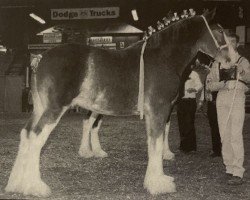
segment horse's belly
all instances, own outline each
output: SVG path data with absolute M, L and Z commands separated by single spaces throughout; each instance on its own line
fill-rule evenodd
M 137 110 L 138 92 L 138 82 L 136 74 L 137 70 L 133 68 L 124 68 L 127 66 L 119 66 L 118 63 L 114 63 L 107 59 L 102 58 L 101 60 L 105 60 L 102 63 L 98 62 L 94 62 L 94 58 L 88 58 L 88 67 L 85 78 L 84 77 L 79 89 L 79 95 L 72 101 L 76 104 L 84 108 L 101 113 L 105 114 L 116 115 L 126 115 L 135 114 Z
M 86 91 L 81 91 L 79 95 L 72 101 L 72 105 L 77 105 L 88 110 L 90 110 L 101 114 L 110 115 L 133 115 L 138 114 L 137 109 L 137 98 L 135 97 L 131 97 L 134 95 L 129 95 L 125 96 L 122 91 L 118 92 L 115 92 L 111 93 L 104 90 L 103 91 L 87 90 L 89 91 L 84 90 Z

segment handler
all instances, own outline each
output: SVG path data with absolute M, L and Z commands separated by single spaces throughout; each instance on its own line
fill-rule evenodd
M 207 86 L 210 91 L 218 91 L 217 99 L 216 102 L 219 128 L 221 137 L 222 147 L 222 151 L 223 161 L 226 167 L 226 173 L 229 178 L 228 183 L 230 185 L 239 185 L 243 183 L 243 175 L 245 170 L 243 166 L 244 158 L 244 153 L 243 138 L 242 131 L 244 122 L 245 114 L 245 93 L 248 89 L 246 83 L 250 82 L 250 65 L 247 59 L 239 55 L 237 51 L 238 44 L 239 40 L 238 36 L 234 34 L 229 34 L 229 40 L 235 50 L 237 54 L 237 62 L 233 64 L 222 64 L 215 62 L 212 67 L 211 71 L 207 78 Z M 231 114 L 230 112 L 231 106 L 232 107 Z M 228 120 L 229 113 L 230 115 L 229 120 Z M 235 80 L 238 78 L 239 81 Z

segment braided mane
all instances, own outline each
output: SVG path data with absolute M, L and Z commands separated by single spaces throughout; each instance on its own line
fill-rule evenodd
M 163 21 L 162 23 L 159 19 L 159 21 L 157 21 L 157 30 L 151 26 L 149 26 L 147 31 L 144 31 L 144 39 L 146 39 L 157 33 L 164 31 L 170 27 L 171 27 L 177 23 L 185 21 L 185 20 L 193 17 L 197 14 L 196 13 L 193 9 L 189 9 L 189 13 L 187 13 L 187 10 L 183 10 L 181 17 L 178 16 L 177 12 L 174 12 L 174 16 L 171 11 L 169 11 L 168 16 L 169 17 L 165 17 L 162 19 Z

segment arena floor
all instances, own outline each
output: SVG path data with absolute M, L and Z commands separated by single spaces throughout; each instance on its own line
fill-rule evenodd
M 147 163 L 146 137 L 144 123 L 136 117 L 115 118 L 111 117 L 104 118 L 104 122 L 100 131 L 100 139 L 104 150 L 109 154 L 109 158 L 99 159 L 94 158 L 86 159 L 80 158 L 77 154 L 81 139 L 82 115 L 78 114 L 66 114 L 51 135 L 42 153 L 41 162 L 41 171 L 43 179 L 51 188 L 53 193 L 48 199 L 66 199 L 112 199 L 116 200 L 123 199 L 129 199 L 138 200 L 142 199 L 195 200 L 246 200 L 250 198 L 250 173 L 246 172 L 244 185 L 235 187 L 226 185 L 226 180 L 221 158 L 215 158 L 213 159 L 208 156 L 211 148 L 209 129 L 207 120 L 204 115 L 198 113 L 196 123 L 197 127 L 198 149 L 198 153 L 187 155 L 178 152 L 178 146 L 179 142 L 177 121 L 175 114 L 172 118 L 172 123 L 170 133 L 170 142 L 172 150 L 177 153 L 175 161 L 164 161 L 164 170 L 166 174 L 175 177 L 177 188 L 177 193 L 156 196 L 152 197 L 143 188 L 143 181 Z M 25 114 L 6 114 L 1 116 L 0 121 L 0 199 L 8 198 L 9 199 L 34 199 L 34 197 L 26 197 L 16 194 L 6 194 L 4 191 L 18 147 L 20 130 L 26 121 L 29 115 Z M 245 166 L 249 170 L 250 158 L 250 117 L 247 115 L 244 129 L 245 149 L 246 156 Z

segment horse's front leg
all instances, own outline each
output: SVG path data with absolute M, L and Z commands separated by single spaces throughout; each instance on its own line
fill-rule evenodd
M 158 109 L 159 112 L 148 111 L 146 114 L 146 124 L 148 141 L 148 164 L 145 178 L 144 183 L 144 187 L 152 194 L 170 193 L 176 191 L 174 180 L 174 178 L 165 175 L 163 169 L 163 143 L 164 125 L 165 117 L 162 115 L 166 114 L 164 113 L 164 109 Z M 158 113 L 161 112 L 163 113 Z
M 168 121 L 165 127 L 165 135 L 164 139 L 163 154 L 163 159 L 166 160 L 173 160 L 175 158 L 175 154 L 171 152 L 170 148 L 169 147 L 169 139 L 168 135 L 169 137 L 170 123 L 170 119 L 169 122 Z

